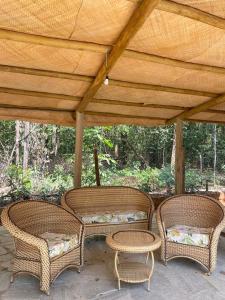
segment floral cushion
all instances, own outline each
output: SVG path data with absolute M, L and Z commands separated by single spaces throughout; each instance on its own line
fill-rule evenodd
M 132 212 L 127 212 L 109 213 L 101 214 L 89 215 L 81 216 L 82 221 L 87 224 L 100 223 L 112 223 L 116 224 L 121 223 L 129 223 L 134 222 L 138 220 L 143 220 L 147 219 L 147 213 L 142 211 L 134 211 Z
M 166 229 L 167 239 L 169 241 L 190 245 L 198 246 L 202 247 L 206 247 L 209 245 L 210 235 L 211 231 L 212 233 L 212 229 L 208 228 L 200 228 L 182 225 L 175 225 Z
M 52 258 L 56 256 L 60 255 L 74 248 L 78 245 L 78 235 L 76 234 L 71 235 L 58 233 L 44 232 L 46 233 L 41 234 L 40 237 L 46 240 L 46 241 L 48 245 L 49 257 Z

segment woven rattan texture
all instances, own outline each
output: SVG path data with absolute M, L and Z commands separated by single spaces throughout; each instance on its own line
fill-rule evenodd
M 189 17 L 182 15 L 182 9 L 173 13 L 159 6 L 154 9 L 137 33 L 130 41 L 127 47 L 109 73 L 110 79 L 136 83 L 145 83 L 169 87 L 214 93 L 214 95 L 202 97 L 194 94 L 187 95 L 185 91 L 179 93 L 159 91 L 152 91 L 148 89 L 141 90 L 136 87 L 103 87 L 95 96 L 106 99 L 113 99 L 125 102 L 122 107 L 114 104 L 100 104 L 92 103 L 85 109 L 99 115 L 85 115 L 85 125 L 136 124 L 149 126 L 163 124 L 168 120 L 182 113 L 182 107 L 194 107 L 220 94 L 225 93 L 225 71 L 221 69 L 208 70 L 183 66 L 182 62 L 198 64 L 215 67 L 225 68 L 225 37 L 223 27 L 225 15 L 225 6 L 224 1 L 210 0 L 199 1 L 195 0 L 162 1 L 164 7 L 168 5 L 176 6 L 176 2 L 185 5 L 185 9 L 189 10 Z M 70 73 L 95 77 L 101 67 L 105 62 L 105 53 L 115 45 L 134 12 L 139 8 L 140 1 L 136 0 L 89 0 L 35 1 L 29 0 L 19 1 L 7 0 L 0 6 L 0 64 L 12 67 L 18 67 Z M 35 99 L 31 98 L 27 99 L 27 94 L 19 98 L 15 93 L 8 91 L 1 94 L 0 107 L 0 119 L 18 119 L 46 123 L 54 123 L 75 126 L 75 121 L 67 111 L 75 112 L 78 103 L 55 101 L 52 95 L 52 101 L 37 95 Z M 18 74 L 13 69 L 8 73 L 0 71 L 0 87 L 72 95 L 83 97 L 90 84 L 79 80 L 68 80 L 51 76 Z M 190 119 L 225 123 L 223 117 L 224 108 L 218 107 L 222 114 L 207 112 L 194 116 Z M 181 106 L 180 110 L 161 108 L 154 109 L 140 106 L 131 107 L 125 103 L 130 102 Z M 157 62 L 152 62 L 151 58 L 144 54 L 157 55 Z M 164 58 L 179 60 L 178 66 L 175 62 L 165 62 Z M 190 11 L 194 6 L 197 10 L 197 16 Z M 17 106 L 15 110 L 5 107 L 6 105 Z M 43 114 L 36 111 L 37 107 L 44 110 Z M 24 107 L 32 110 L 24 112 Z M 203 12 L 211 14 L 204 17 Z M 201 17 L 198 21 L 198 13 Z M 211 17 L 214 21 L 210 22 Z
M 128 187 L 85 187 L 83 188 L 73 189 L 65 193 L 61 201 L 62 206 L 77 215 L 83 215 L 103 213 L 125 212 L 134 210 L 147 212 L 149 218 L 145 221 L 138 221 L 128 224 L 111 224 L 107 223 L 95 224 L 89 224 L 85 225 L 85 236 L 96 235 L 102 234 L 106 235 L 117 230 L 133 228 L 134 229 L 148 229 L 151 225 L 154 208 L 153 202 L 150 196 L 136 189 Z
M 134 230 L 124 230 L 122 231 L 118 231 L 110 235 L 108 235 L 106 240 L 108 245 L 113 249 L 117 251 L 136 253 L 142 253 L 146 252 L 153 251 L 160 247 L 161 243 L 161 242 L 160 238 L 153 233 L 148 231 Z
M 167 199 L 161 203 L 157 210 L 157 222 L 162 240 L 161 253 L 161 257 L 164 262 L 177 257 L 186 257 L 194 260 L 202 264 L 210 274 L 215 269 L 217 256 L 217 246 L 219 237 L 221 232 L 225 226 L 225 219 L 224 210 L 221 204 L 216 200 L 205 196 L 189 195 L 179 195 Z M 203 228 L 208 228 L 212 229 L 209 247 L 205 248 L 175 243 L 166 241 L 166 228 L 178 224 Z
M 13 276 L 22 273 L 28 273 L 37 277 L 40 279 L 40 289 L 49 294 L 50 285 L 63 270 L 69 267 L 73 267 L 80 268 L 83 263 L 83 226 L 79 220 L 73 215 L 59 206 L 41 201 L 30 200 L 15 203 L 5 208 L 2 213 L 1 218 L 3 226 L 11 233 L 15 240 L 15 249 L 16 251 L 13 264 Z M 50 232 L 72 234 L 78 234 L 79 240 L 79 244 L 76 248 L 65 254 L 50 259 L 48 252 L 47 242 L 38 236 L 45 232 Z

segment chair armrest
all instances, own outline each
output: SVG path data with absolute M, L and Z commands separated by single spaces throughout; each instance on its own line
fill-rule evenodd
M 162 219 L 160 214 L 160 210 L 158 209 L 157 208 L 156 214 L 156 218 L 159 231 L 161 238 L 165 240 L 166 238 L 166 230 L 165 225 Z
M 47 242 L 46 244 L 45 240 L 37 236 L 31 234 L 21 229 L 14 224 L 10 219 L 8 215 L 8 211 L 10 207 L 6 207 L 8 208 L 4 208 L 1 215 L 1 220 L 3 225 L 12 235 L 14 237 L 26 243 L 38 248 L 40 250 L 41 248 L 46 249 L 48 249 Z

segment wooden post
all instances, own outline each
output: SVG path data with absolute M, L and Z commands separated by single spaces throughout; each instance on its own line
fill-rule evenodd
M 97 148 L 95 145 L 94 150 L 94 157 L 95 167 L 96 183 L 97 186 L 100 186 L 100 176 L 99 169 L 98 154 Z
M 184 178 L 184 157 L 183 138 L 183 124 L 182 120 L 177 120 L 176 127 L 176 143 L 175 162 L 175 193 L 178 194 L 183 194 L 185 190 Z
M 76 188 L 81 186 L 82 165 L 82 154 L 83 136 L 83 124 L 84 116 L 82 113 L 76 112 L 76 134 L 75 153 L 74 174 L 74 187 Z

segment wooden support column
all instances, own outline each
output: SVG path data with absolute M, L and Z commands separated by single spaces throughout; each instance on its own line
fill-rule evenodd
M 75 151 L 75 155 L 74 174 L 74 187 L 77 188 L 81 186 L 82 164 L 82 154 L 83 136 L 83 131 L 84 125 L 83 127 L 84 120 L 84 116 L 82 113 L 76 112 L 76 136 Z
M 185 179 L 184 166 L 184 156 L 183 137 L 183 124 L 182 120 L 177 120 L 176 127 L 176 143 L 175 162 L 175 193 L 178 194 L 183 194 L 185 190 L 185 183 L 184 177 Z

